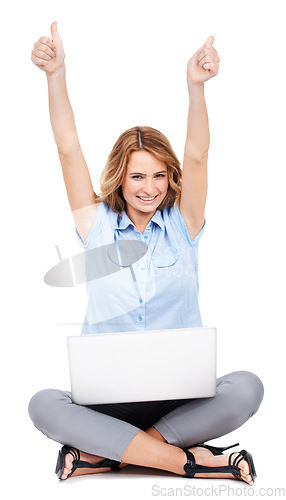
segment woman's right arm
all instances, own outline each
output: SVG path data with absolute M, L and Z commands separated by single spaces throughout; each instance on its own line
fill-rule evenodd
M 65 56 L 63 46 L 58 34 L 56 22 L 51 25 L 52 40 L 47 37 L 42 37 L 34 44 L 34 48 L 31 59 L 39 68 L 46 72 L 48 87 L 50 119 L 54 136 L 58 151 L 69 202 L 78 232 L 85 244 L 93 220 L 98 209 L 99 204 L 95 202 L 97 196 L 94 192 L 88 168 L 80 146 L 73 113 L 67 92 L 66 81 L 66 72 L 64 60 Z

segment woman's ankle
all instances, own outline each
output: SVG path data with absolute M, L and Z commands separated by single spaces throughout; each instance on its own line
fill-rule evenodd
M 145 431 L 140 430 L 126 448 L 121 457 L 121 461 L 124 463 L 166 470 L 177 474 L 184 475 L 184 466 L 186 462 L 186 453 L 181 449 L 155 438 Z

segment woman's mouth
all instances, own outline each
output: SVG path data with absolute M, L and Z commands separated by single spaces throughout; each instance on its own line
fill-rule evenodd
M 146 204 L 150 204 L 156 199 L 158 195 L 156 195 L 152 197 L 143 197 L 137 196 L 140 200 L 141 201 Z

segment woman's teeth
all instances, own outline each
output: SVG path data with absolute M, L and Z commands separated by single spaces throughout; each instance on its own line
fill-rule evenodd
M 139 198 L 140 199 L 144 201 L 150 201 L 154 200 L 156 196 L 150 197 L 142 197 L 138 196 Z

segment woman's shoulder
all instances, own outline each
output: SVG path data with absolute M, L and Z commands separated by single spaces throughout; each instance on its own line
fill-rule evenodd
M 108 204 L 100 200 L 97 201 L 97 202 L 91 205 L 82 208 L 73 212 L 73 216 L 75 221 L 75 227 L 79 242 L 83 248 L 87 249 L 90 245 L 93 240 L 98 237 L 108 218 L 116 216 Z

